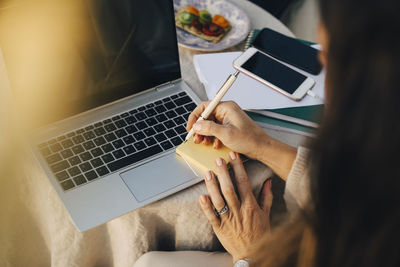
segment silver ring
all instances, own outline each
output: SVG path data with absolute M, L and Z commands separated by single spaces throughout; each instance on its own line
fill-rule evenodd
M 226 204 L 220 211 L 216 211 L 216 212 L 218 215 L 219 216 L 220 216 L 228 212 L 229 212 L 229 208 Z

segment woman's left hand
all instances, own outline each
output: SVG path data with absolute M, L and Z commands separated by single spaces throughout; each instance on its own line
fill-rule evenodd
M 230 152 L 230 162 L 234 172 L 235 180 L 240 198 L 237 196 L 227 168 L 226 162 L 222 159 L 218 158 L 216 161 L 217 169 L 216 173 L 217 177 L 210 171 L 206 173 L 205 181 L 209 196 L 203 194 L 199 200 L 202 209 L 213 228 L 219 240 L 224 247 L 233 257 L 233 262 L 247 257 L 249 248 L 266 233 L 270 231 L 269 214 L 272 203 L 271 180 L 265 182 L 260 194 L 258 203 L 252 191 L 251 185 L 240 158 L 236 152 Z M 228 208 L 228 212 L 218 215 L 218 211 L 222 211 L 226 204 Z

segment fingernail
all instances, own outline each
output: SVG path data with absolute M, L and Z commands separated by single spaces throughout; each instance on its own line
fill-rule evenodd
M 211 171 L 207 171 L 206 174 L 206 180 L 209 181 L 213 178 L 212 177 Z
M 236 159 L 236 153 L 232 151 L 229 153 L 231 159 L 234 160 Z
M 193 128 L 196 132 L 197 131 L 201 130 L 201 125 L 197 123 L 196 122 L 193 126 Z
M 221 158 L 217 158 L 216 160 L 216 164 L 219 166 L 222 166 L 223 162 Z
M 206 196 L 204 195 L 203 194 L 200 198 L 200 200 L 202 204 L 206 204 Z

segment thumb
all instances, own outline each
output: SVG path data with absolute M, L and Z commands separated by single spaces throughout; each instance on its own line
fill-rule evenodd
M 270 213 L 271 205 L 272 207 L 273 198 L 272 189 L 271 191 L 272 185 L 272 179 L 268 179 L 264 184 L 260 193 L 259 199 L 259 203 L 262 210 L 268 214 Z
M 228 133 L 228 127 L 225 125 L 218 124 L 213 121 L 207 120 L 202 120 L 204 121 L 200 121 L 196 122 L 193 126 L 193 129 L 196 134 L 198 134 L 206 136 L 214 136 L 222 141 L 227 138 L 226 137 Z

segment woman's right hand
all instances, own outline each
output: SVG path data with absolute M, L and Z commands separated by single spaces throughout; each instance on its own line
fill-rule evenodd
M 245 155 L 253 159 L 260 159 L 263 146 L 271 139 L 266 133 L 251 120 L 236 103 L 231 101 L 227 102 L 222 102 L 218 105 L 210 116 L 208 120 L 196 122 L 201 114 L 210 102 L 208 101 L 199 104 L 190 115 L 188 119 L 187 130 L 189 131 L 192 127 L 195 133 L 194 140 L 195 143 L 210 143 L 210 137 L 217 137 L 214 140 L 214 147 L 218 148 L 220 144 L 219 140 L 226 146 L 237 152 Z

